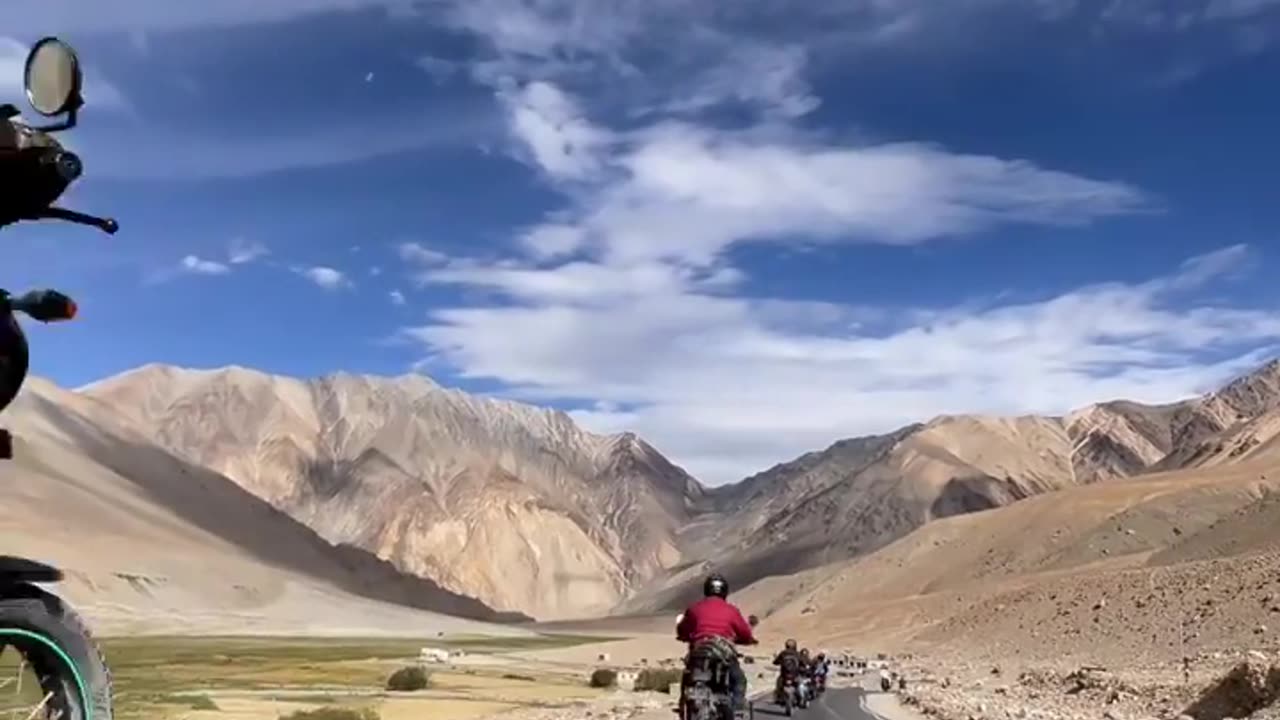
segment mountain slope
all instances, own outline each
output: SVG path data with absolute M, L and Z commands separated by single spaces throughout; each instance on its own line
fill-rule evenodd
M 1180 620 L 1189 623 L 1188 635 L 1215 650 L 1248 641 L 1258 624 L 1274 618 L 1277 583 L 1273 565 L 1278 543 L 1275 531 L 1280 483 L 1276 460 L 1252 460 L 1227 466 L 1156 473 L 1125 482 L 1095 483 L 1034 497 L 1012 505 L 932 522 L 869 555 L 759 582 L 737 594 L 738 602 L 794 635 L 823 638 L 824 643 L 853 643 L 862 650 L 944 647 L 965 651 L 967 659 L 986 651 L 1002 657 L 1053 658 L 1069 651 L 1100 659 L 1103 655 L 1179 652 L 1168 644 Z M 1197 596 L 1186 607 L 1199 609 L 1180 618 L 1179 595 Z
M 103 630 L 110 632 L 226 632 L 389 633 L 412 628 L 424 635 L 440 632 L 515 632 L 496 626 L 448 616 L 496 619 L 494 612 L 474 600 L 445 591 L 429 581 L 405 575 L 361 550 L 335 547 L 222 476 L 172 456 L 113 420 L 113 408 L 32 378 L 4 420 L 17 436 L 15 461 L 3 464 L 5 482 L 0 484 L 0 539 L 6 552 L 54 562 L 69 573 L 64 592 Z
M 389 379 L 340 375 L 305 382 L 236 368 L 205 372 L 150 365 L 83 389 L 83 393 L 119 409 L 134 427 L 161 446 L 191 462 L 214 469 L 334 542 L 362 547 L 406 570 L 497 607 L 549 619 L 605 613 L 636 584 L 681 560 L 676 533 L 692 520 L 705 491 L 698 483 L 634 435 L 600 436 L 581 431 L 565 413 L 477 397 L 442 388 L 421 375 Z
M 717 515 L 705 517 L 687 532 L 693 555 L 707 560 L 654 579 L 624 605 L 626 612 L 666 609 L 686 603 L 696 592 L 696 576 L 714 564 L 739 585 L 869 553 L 935 519 L 1003 506 L 1042 493 L 1152 472 L 1223 465 L 1274 456 L 1280 448 L 1280 362 L 1272 362 L 1206 396 L 1155 407 L 1121 400 L 1089 406 L 1062 417 L 1021 417 L 945 416 L 886 435 L 846 440 L 712 493 Z

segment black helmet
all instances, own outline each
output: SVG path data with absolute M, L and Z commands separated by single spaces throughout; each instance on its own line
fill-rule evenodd
M 810 652 L 808 648 L 805 648 L 800 651 L 800 654 L 804 657 L 808 657 L 810 656 Z
M 707 577 L 704 583 L 703 590 L 706 597 L 716 596 L 725 599 L 729 593 L 729 583 L 720 573 L 714 573 Z
M 785 643 L 785 649 L 795 651 L 797 647 L 797 641 L 794 639 L 787 639 Z

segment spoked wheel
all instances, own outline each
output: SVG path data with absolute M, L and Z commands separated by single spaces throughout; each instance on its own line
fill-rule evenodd
M 0 717 L 9 720 L 79 720 L 85 717 L 83 710 L 85 694 L 78 685 L 75 673 L 69 670 L 69 665 L 58 656 L 58 651 L 44 642 L 42 638 L 17 635 L 11 630 L 0 629 L 0 635 L 6 642 L 0 650 Z
M 112 720 L 110 678 L 100 653 L 77 616 L 62 604 L 57 597 L 30 586 L 18 587 L 22 595 L 0 598 L 0 720 Z

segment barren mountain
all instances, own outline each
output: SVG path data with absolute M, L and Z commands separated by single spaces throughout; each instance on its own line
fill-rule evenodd
M 498 617 L 481 603 L 443 590 L 430 581 L 404 574 L 362 550 L 334 546 L 226 478 L 175 457 L 114 420 L 114 408 L 32 378 L 3 420 L 17 434 L 16 459 L 0 466 L 5 481 L 0 484 L 0 538 L 5 552 L 52 562 L 69 573 L 63 589 L 99 630 L 110 632 L 212 632 L 403 633 L 408 628 L 424 636 L 442 632 L 515 632 L 498 626 L 457 619 Z
M 1132 480 L 1075 487 L 995 509 L 935 521 L 868 555 L 757 583 L 737 594 L 739 602 L 791 633 L 866 650 L 956 651 L 979 657 L 1055 660 L 1069 654 L 1095 662 L 1179 658 L 1186 649 L 1213 651 L 1275 642 L 1268 627 L 1280 612 L 1280 582 L 1275 574 L 1278 469 L 1274 460 L 1253 460 L 1233 466 L 1159 473 Z
M 109 405 L 139 434 L 193 464 L 213 469 L 333 542 L 365 549 L 404 570 L 496 607 L 551 619 L 670 608 L 688 600 L 708 566 L 727 571 L 737 585 L 865 555 L 934 520 L 1000 507 L 1045 493 L 1163 470 L 1231 464 L 1270 457 L 1280 433 L 1280 363 L 1272 363 L 1206 396 L 1158 407 L 1119 401 L 1090 406 L 1061 417 L 944 416 L 885 435 L 845 440 L 727 487 L 707 490 L 634 435 L 599 436 L 581 430 L 564 413 L 468 395 L 415 375 L 392 379 L 339 375 L 305 382 L 236 368 L 201 372 L 153 365 L 91 386 L 82 395 Z
M 150 365 L 84 389 L 84 394 L 111 405 L 154 442 L 191 462 L 218 471 L 333 542 L 365 548 L 399 567 L 504 610 L 519 610 L 543 619 L 606 613 L 636 584 L 681 560 L 676 533 L 690 521 L 704 491 L 698 483 L 634 435 L 598 436 L 579 429 L 565 413 L 478 397 L 443 388 L 420 375 L 389 379 L 339 375 L 306 382 L 235 368 L 205 372 Z
M 716 514 L 704 516 L 684 533 L 691 557 L 707 559 L 655 578 L 624 604 L 627 611 L 667 609 L 684 604 L 696 593 L 696 580 L 711 564 L 723 569 L 740 587 L 764 578 L 864 555 L 934 519 L 1000 507 L 1038 494 L 1157 471 L 1236 463 L 1273 454 L 1280 445 L 1280 362 L 1272 362 L 1211 394 L 1159 407 L 1119 401 L 1090 406 L 1061 417 L 1024 417 L 945 416 L 886 435 L 840 441 L 822 452 L 810 453 L 731 486 L 710 491 Z

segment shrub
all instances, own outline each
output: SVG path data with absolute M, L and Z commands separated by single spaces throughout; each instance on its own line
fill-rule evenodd
M 216 703 L 207 695 L 197 695 L 191 699 L 190 707 L 195 710 L 213 710 L 215 711 L 220 709 Z
M 649 668 L 643 670 L 638 674 L 635 684 L 635 691 L 652 691 L 666 693 L 670 693 L 672 684 L 677 685 L 681 682 L 682 670 L 678 669 L 659 669 Z
M 279 720 L 380 720 L 380 715 L 372 708 L 326 707 L 311 709 L 299 710 L 286 715 L 280 716 Z
M 415 666 L 407 666 L 396 671 L 387 679 L 386 689 L 390 691 L 409 692 L 426 689 L 430 683 L 430 676 L 423 668 Z
M 599 668 L 592 673 L 589 680 L 590 687 L 597 688 L 611 688 L 616 686 L 617 682 L 617 671 L 612 669 L 604 668 Z
M 501 677 L 503 679 L 530 682 L 537 682 L 536 678 L 532 676 L 513 673 L 504 673 Z

